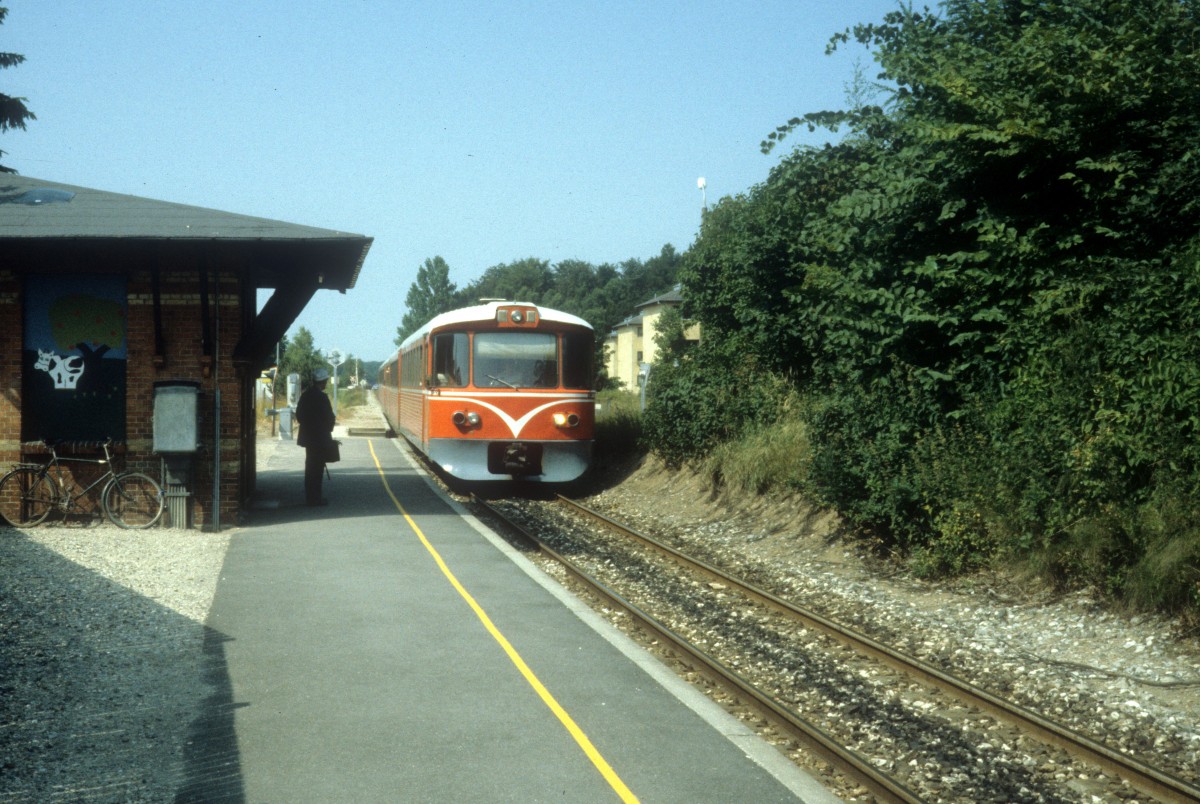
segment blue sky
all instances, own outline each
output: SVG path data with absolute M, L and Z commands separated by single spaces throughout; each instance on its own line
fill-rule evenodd
M 757 145 L 774 127 L 803 112 L 842 107 L 856 61 L 875 75 L 870 54 L 855 45 L 824 56 L 829 36 L 859 22 L 875 22 L 897 7 L 896 0 L 812 0 L 808 2 L 545 2 L 461 3 L 142 0 L 0 0 L 10 11 L 0 31 L 0 51 L 24 54 L 26 63 L 0 72 L 0 92 L 26 97 L 38 120 L 0 136 L 5 163 L 26 176 L 368 235 L 375 239 L 356 288 L 344 295 L 320 291 L 292 328 L 306 326 L 321 350 L 337 348 L 368 360 L 389 355 L 408 289 L 425 259 L 441 255 L 460 287 L 494 265 L 528 257 L 601 263 L 653 257 L 668 242 L 683 252 L 697 236 L 701 204 L 697 178 L 706 177 L 708 201 L 743 192 L 764 179 L 781 154 L 762 155 Z M 788 142 L 817 142 L 806 134 Z

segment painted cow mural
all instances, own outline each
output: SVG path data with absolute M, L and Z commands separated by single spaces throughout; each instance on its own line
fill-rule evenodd
M 29 441 L 45 438 L 90 441 L 125 438 L 126 346 L 127 301 L 124 277 L 77 275 L 27 277 L 25 285 L 24 386 L 22 440 Z

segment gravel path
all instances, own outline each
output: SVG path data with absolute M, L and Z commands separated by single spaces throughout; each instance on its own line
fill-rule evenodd
M 233 530 L 214 534 L 195 530 L 122 530 L 106 523 L 87 527 L 53 525 L 19 531 L 0 525 L 0 802 L 102 801 L 167 802 L 189 788 L 189 778 L 203 767 L 210 783 L 214 777 L 211 758 L 189 753 L 194 723 L 228 692 L 212 682 L 222 676 L 212 664 L 220 661 L 220 635 L 204 627 Z M 279 442 L 260 437 L 257 464 L 264 466 Z
M 90 528 L 50 527 L 26 531 L 0 530 L 0 781 L 0 802 L 91 801 L 170 801 L 187 781 L 189 731 L 205 700 L 214 693 L 206 679 L 204 619 L 211 604 L 229 536 L 188 531 L 123 531 L 109 525 Z

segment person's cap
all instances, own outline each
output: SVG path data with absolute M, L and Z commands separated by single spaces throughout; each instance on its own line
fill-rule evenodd
M 315 382 L 320 382 L 328 380 L 330 378 L 330 374 L 325 368 L 318 368 L 314 373 L 313 378 Z

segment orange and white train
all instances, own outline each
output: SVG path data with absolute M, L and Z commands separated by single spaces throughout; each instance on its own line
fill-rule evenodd
M 482 304 L 439 314 L 405 340 L 395 355 L 380 368 L 377 395 L 389 424 L 448 475 L 465 481 L 517 480 L 547 483 L 569 482 L 581 476 L 590 465 L 594 435 L 593 328 L 580 317 L 526 303 L 484 299 Z

